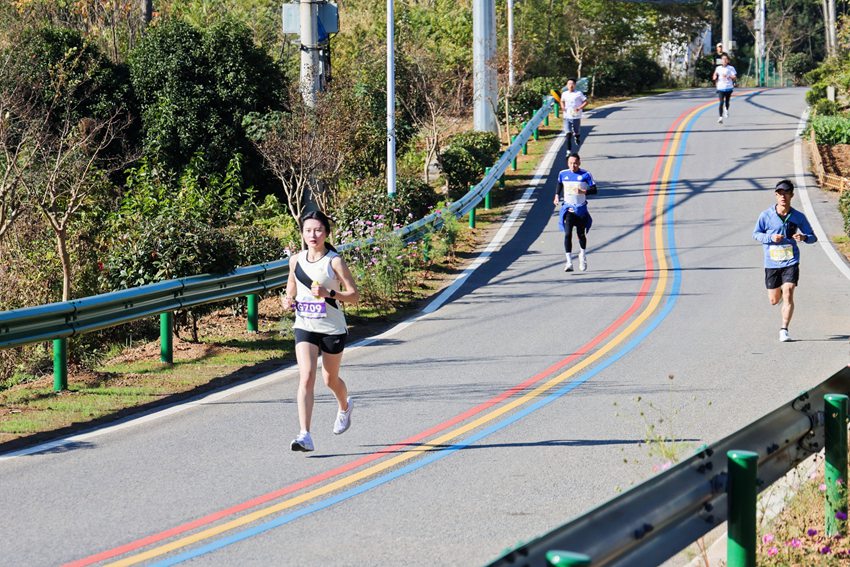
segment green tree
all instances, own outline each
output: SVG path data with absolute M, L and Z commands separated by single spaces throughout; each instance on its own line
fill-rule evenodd
M 285 81 L 280 69 L 265 52 L 254 44 L 249 30 L 241 24 L 225 21 L 207 30 L 202 30 L 175 19 L 168 19 L 154 26 L 130 57 L 132 81 L 140 101 L 144 135 L 145 154 L 168 168 L 181 171 L 198 151 L 203 149 L 210 171 L 223 172 L 232 157 L 238 153 L 245 157 L 245 171 L 250 173 L 261 168 L 261 162 L 245 135 L 241 120 L 249 113 L 283 109 L 286 101 Z

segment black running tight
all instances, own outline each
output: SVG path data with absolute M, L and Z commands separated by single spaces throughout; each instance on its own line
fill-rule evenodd
M 717 91 L 719 102 L 719 115 L 723 117 L 724 105 L 725 103 L 725 109 L 728 109 L 729 107 L 732 91 Z
M 571 212 L 567 212 L 565 216 L 565 232 L 564 245 L 566 253 L 572 253 L 572 229 L 575 227 L 579 243 L 581 249 L 586 249 L 587 243 L 585 229 L 585 223 L 584 218 L 577 215 Z

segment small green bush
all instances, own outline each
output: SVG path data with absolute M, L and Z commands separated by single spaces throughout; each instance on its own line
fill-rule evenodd
M 274 236 L 269 230 L 258 226 L 244 226 L 234 225 L 223 229 L 224 235 L 233 242 L 236 250 L 236 265 L 241 266 L 248 266 L 278 260 L 284 256 L 284 247 L 279 239 Z
M 844 225 L 845 233 L 850 237 L 850 191 L 846 190 L 841 193 L 839 200 L 839 209 L 843 216 L 844 220 Z
M 524 81 L 513 90 L 510 102 L 510 116 L 513 125 L 518 127 L 520 122 L 529 120 L 542 105 L 544 97 L 548 95 L 552 89 L 560 93 L 567 80 L 564 77 L 537 77 Z M 506 101 L 503 96 L 499 102 L 498 119 L 504 123 L 505 117 L 505 105 Z
M 815 116 L 811 122 L 812 127 L 815 133 L 817 143 L 826 145 L 845 144 L 850 144 L 850 118 L 843 116 Z
M 228 273 L 237 266 L 239 257 L 236 243 L 221 231 L 203 223 L 197 223 L 190 219 L 175 219 L 168 217 L 158 217 L 140 226 L 137 234 L 125 233 L 110 249 L 105 262 L 102 277 L 110 289 L 124 289 L 166 280 L 208 273 Z
M 819 99 L 814 105 L 814 109 L 816 114 L 822 116 L 829 116 L 836 115 L 840 113 L 840 109 L 838 105 L 835 101 L 831 101 L 827 99 Z
M 805 99 L 807 104 L 814 107 L 820 100 L 826 100 L 826 85 L 814 85 L 806 92 Z
M 809 54 L 801 52 L 796 52 L 789 55 L 784 62 L 784 71 L 792 76 L 795 85 L 802 85 L 806 83 L 804 77 L 814 66 L 814 62 Z
M 486 168 L 492 166 L 498 158 L 501 147 L 497 134 L 488 132 L 465 132 L 449 138 L 446 148 L 439 154 L 439 163 L 448 186 L 450 200 L 456 200 L 463 196 L 468 190 L 469 186 L 478 183 L 483 175 Z
M 604 61 L 594 66 L 591 73 L 594 77 L 594 94 L 601 95 L 627 95 L 647 89 L 661 83 L 664 77 L 664 71 L 657 62 L 645 53 L 639 50 L 630 52 L 623 56 Z
M 338 199 L 332 208 L 331 215 L 337 226 L 337 238 L 342 242 L 352 240 L 355 223 L 360 220 L 378 222 L 390 227 L 397 228 L 426 216 L 438 200 L 438 196 L 433 188 L 419 179 L 400 177 L 397 181 L 395 198 L 390 198 L 387 193 L 386 182 L 381 178 L 367 178 L 341 188 Z

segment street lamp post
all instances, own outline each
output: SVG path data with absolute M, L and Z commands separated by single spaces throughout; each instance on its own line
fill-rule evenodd
M 395 95 L 394 72 L 394 0 L 387 0 L 387 73 L 387 99 L 386 103 L 387 135 L 387 192 L 389 197 L 394 197 L 396 193 L 396 144 L 395 121 Z

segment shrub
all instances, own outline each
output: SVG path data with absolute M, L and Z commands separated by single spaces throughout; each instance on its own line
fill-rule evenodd
M 832 145 L 839 144 L 846 144 L 850 143 L 850 118 L 843 116 L 815 116 L 811 122 L 816 138 L 818 144 Z
M 513 91 L 510 101 L 510 114 L 512 123 L 516 125 L 520 122 L 529 120 L 542 105 L 543 98 L 553 90 L 560 93 L 567 80 L 560 77 L 536 77 L 523 82 Z M 504 122 L 505 114 L 505 98 L 503 97 L 499 103 L 498 119 Z
M 845 232 L 850 238 L 850 190 L 846 190 L 841 193 L 839 200 L 839 209 L 843 216 L 844 220 L 844 226 Z
M 594 94 L 601 95 L 627 95 L 647 89 L 660 83 L 664 77 L 663 70 L 657 62 L 642 51 L 633 51 L 623 56 L 601 62 L 593 67 L 592 72 L 594 79 Z
M 501 147 L 497 134 L 487 132 L 465 132 L 454 136 L 448 139 L 445 149 L 440 153 L 439 162 L 448 187 L 450 199 L 456 200 L 464 195 L 468 191 L 468 187 L 478 182 L 482 176 L 486 167 L 492 166 L 498 158 Z
M 828 116 L 840 114 L 840 110 L 838 105 L 835 101 L 831 101 L 827 99 L 819 99 L 814 105 L 814 110 L 817 115 L 822 116 Z
M 826 92 L 826 85 L 813 85 L 806 93 L 805 98 L 807 104 L 814 107 L 820 100 L 826 100 L 827 95 Z
M 353 230 L 357 220 L 383 221 L 387 226 L 400 226 L 426 216 L 438 199 L 436 192 L 429 185 L 418 179 L 402 177 L 397 180 L 396 197 L 390 198 L 387 194 L 385 181 L 381 178 L 368 178 L 341 189 L 339 196 L 332 209 L 332 215 L 336 222 L 339 232 Z
M 235 245 L 236 266 L 249 266 L 278 260 L 284 257 L 284 247 L 279 239 L 274 236 L 269 230 L 258 226 L 233 225 L 223 229 L 224 236 Z
M 800 52 L 796 52 L 789 55 L 784 62 L 784 71 L 792 76 L 795 85 L 801 85 L 805 84 L 804 79 L 804 75 L 814 67 L 814 62 L 809 54 Z

